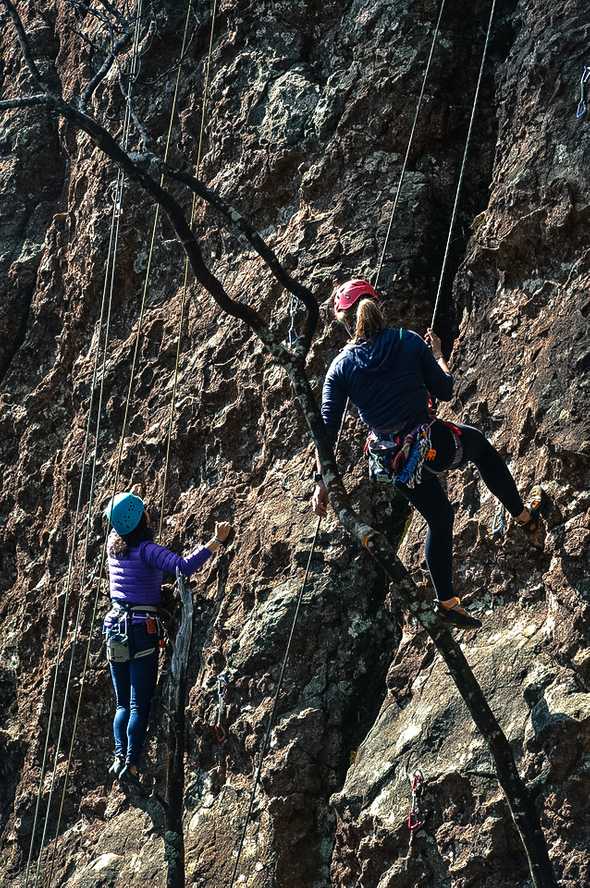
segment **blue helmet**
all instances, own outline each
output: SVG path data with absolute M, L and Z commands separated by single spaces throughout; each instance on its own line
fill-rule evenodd
M 122 536 L 129 533 L 135 529 L 138 525 L 144 512 L 144 504 L 141 498 L 130 492 L 124 492 L 113 496 L 103 514 L 110 522 L 115 531 Z

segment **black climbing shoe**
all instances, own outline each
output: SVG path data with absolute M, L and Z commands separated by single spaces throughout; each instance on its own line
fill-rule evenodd
M 121 773 L 125 766 L 125 762 L 123 758 L 119 756 L 115 756 L 113 763 L 109 769 L 109 774 L 113 775 L 115 779 L 119 778 Z
M 470 629 L 481 628 L 482 624 L 480 620 L 470 615 L 461 605 L 460 599 L 456 596 L 443 602 L 439 601 L 435 604 L 435 609 L 439 617 L 444 621 L 460 628 Z
M 126 763 L 122 769 L 119 774 L 119 781 L 127 784 L 136 788 L 141 789 L 141 783 L 138 774 L 131 771 L 129 763 Z

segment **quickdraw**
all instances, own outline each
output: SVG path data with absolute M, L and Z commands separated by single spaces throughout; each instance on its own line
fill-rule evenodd
M 289 307 L 289 312 L 290 324 L 287 336 L 287 343 L 290 350 L 296 351 L 304 337 L 296 329 L 298 304 L 301 305 L 300 301 L 291 296 Z
M 226 699 L 229 688 L 229 677 L 227 672 L 222 672 L 217 678 L 217 693 L 218 697 L 217 712 L 217 717 L 214 730 L 217 741 L 221 744 L 226 740 L 227 734 L 224 726 L 226 702 Z
M 425 818 L 421 810 L 421 801 L 424 785 L 424 777 L 421 770 L 416 770 L 410 779 L 411 790 L 412 794 L 411 801 L 411 805 L 407 820 L 407 823 L 410 835 L 408 851 L 408 857 L 411 853 L 415 833 L 424 826 Z
M 588 81 L 590 81 L 590 66 L 584 66 L 580 82 L 580 99 L 576 113 L 576 118 L 581 121 L 586 117 L 588 110 L 586 93 Z
M 502 503 L 498 503 L 496 511 L 494 515 L 492 527 L 492 537 L 502 536 L 505 534 L 507 526 L 506 517 L 506 509 Z

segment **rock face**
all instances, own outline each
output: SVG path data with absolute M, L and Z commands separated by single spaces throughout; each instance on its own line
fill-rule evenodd
M 58 886 L 166 885 L 163 828 L 149 803 L 137 808 L 104 782 L 111 755 L 112 694 L 99 627 L 108 589 L 95 576 L 103 539 L 99 510 L 114 488 L 141 482 L 156 512 L 165 493 L 163 543 L 187 552 L 211 532 L 215 518 L 233 521 L 236 537 L 223 555 L 195 579 L 196 618 L 188 697 L 184 819 L 187 885 L 229 885 L 252 781 L 315 528 L 309 509 L 311 450 L 286 380 L 243 326 L 223 316 L 194 284 L 182 312 L 183 256 L 166 220 L 160 220 L 142 324 L 137 328 L 154 210 L 143 193 L 128 185 L 118 217 L 119 237 L 107 347 L 102 307 L 116 170 L 86 138 L 42 111 L 3 112 L 0 130 L 1 431 L 0 558 L 0 775 L 1 884 L 24 885 L 55 674 L 59 665 L 33 856 L 35 867 L 50 793 L 52 797 L 40 870 Z M 482 616 L 485 629 L 464 635 L 463 648 L 514 749 L 520 771 L 534 790 L 560 886 L 575 888 L 590 883 L 588 830 L 590 729 L 588 420 L 589 130 L 575 115 L 588 28 L 582 0 L 499 2 L 438 323 L 453 352 L 457 395 L 447 414 L 481 427 L 506 457 L 523 491 L 541 481 L 554 499 L 544 552 L 534 555 L 514 529 L 491 538 L 495 503 L 472 468 L 448 477 L 456 518 L 456 587 Z M 398 610 L 395 593 L 331 517 L 321 527 L 236 884 L 270 888 L 486 888 L 530 886 L 526 863 L 487 752 L 439 659 L 423 635 Z M 405 0 L 248 3 L 222 1 L 215 25 L 202 178 L 251 218 L 289 269 L 326 301 L 335 278 L 374 273 L 383 245 L 439 5 Z M 460 1 L 446 11 L 380 281 L 391 320 L 424 331 L 432 308 L 491 3 Z M 243 296 L 288 333 L 290 304 L 257 256 L 223 228 L 212 210 L 199 206 L 197 220 L 205 255 L 232 294 Z M 170 0 L 157 4 L 135 91 L 136 111 L 161 143 L 166 132 L 185 9 Z M 39 66 L 73 95 L 94 65 L 63 0 L 20 5 Z M 172 144 L 173 155 L 195 157 L 211 18 L 206 4 L 196 4 Z M 364 480 L 361 427 L 350 417 L 339 456 L 361 512 L 401 537 L 405 508 Z M 11 31 L 0 34 L 2 99 L 24 93 L 29 83 Z M 162 794 L 167 760 L 166 714 L 155 705 L 147 754 L 154 790 Z M 344 341 L 325 310 L 308 366 L 319 395 L 325 365 Z M 125 104 L 114 74 L 96 93 L 93 111 L 120 135 Z M 409 778 L 418 768 L 424 773 L 423 820 L 408 855 Z M 414 519 L 401 555 L 423 584 L 423 525 Z M 216 736 L 217 676 L 229 674 L 224 742 Z M 164 490 L 167 434 L 179 331 L 181 337 L 170 463 Z M 75 712 L 87 650 L 89 664 L 78 718 Z M 65 646 L 56 660 L 67 589 Z M 66 785 L 67 758 L 75 720 L 78 726 Z M 81 506 L 70 564 L 81 475 Z M 73 680 L 63 702 L 70 660 Z

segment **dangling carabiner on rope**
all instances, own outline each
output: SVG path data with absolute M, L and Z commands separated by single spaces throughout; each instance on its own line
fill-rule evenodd
M 287 343 L 290 350 L 296 351 L 300 343 L 303 339 L 303 336 L 297 332 L 296 323 L 297 308 L 295 296 L 291 295 L 289 306 L 289 310 L 290 324 L 287 336 Z
M 583 120 L 586 116 L 588 110 L 586 96 L 587 84 L 590 79 L 590 66 L 584 66 L 580 82 L 580 100 L 577 108 L 576 117 L 579 120 Z
M 217 678 L 217 692 L 218 696 L 217 713 L 217 717 L 214 730 L 217 741 L 221 744 L 225 741 L 227 734 L 224 726 L 226 699 L 229 687 L 229 676 L 227 672 L 221 672 Z
M 492 530 L 492 537 L 496 537 L 503 536 L 506 531 L 507 526 L 506 517 L 506 510 L 503 504 L 499 502 L 493 519 Z
M 421 810 L 420 804 L 424 786 L 424 777 L 421 770 L 416 770 L 410 779 L 411 791 L 411 806 L 408 816 L 407 823 L 410 835 L 408 850 L 408 859 L 411 854 L 415 833 L 424 826 L 425 818 Z

